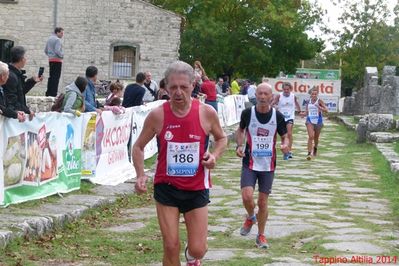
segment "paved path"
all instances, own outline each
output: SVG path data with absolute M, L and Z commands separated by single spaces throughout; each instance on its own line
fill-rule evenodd
M 260 250 L 255 248 L 255 238 L 257 231 L 256 225 L 248 237 L 239 236 L 239 228 L 243 221 L 245 212 L 241 202 L 239 186 L 239 170 L 240 160 L 229 153 L 227 162 L 222 163 L 213 174 L 213 179 L 216 184 L 211 191 L 209 238 L 209 250 L 204 260 L 204 265 L 217 265 L 230 260 L 234 262 L 236 258 L 248 257 L 248 265 L 312 265 L 324 258 L 331 257 L 338 259 L 351 265 L 355 262 L 365 265 L 372 259 L 376 263 L 379 255 L 399 255 L 399 228 L 394 226 L 388 201 L 380 198 L 380 191 L 372 186 L 373 182 L 378 182 L 378 178 L 370 167 L 371 155 L 367 153 L 342 154 L 342 152 L 348 141 L 338 133 L 336 125 L 327 121 L 322 133 L 319 150 L 320 154 L 315 160 L 306 161 L 306 133 L 303 119 L 296 122 L 297 131 L 294 142 L 294 159 L 284 162 L 279 154 L 278 166 L 270 203 L 270 214 L 266 229 L 266 235 L 271 245 L 270 250 Z M 355 260 L 350 263 L 353 255 Z M 224 245 L 217 243 L 222 241 Z
M 355 150 L 348 154 L 348 140 L 339 132 L 343 129 L 327 121 L 322 134 L 319 149 L 320 155 L 314 160 L 306 162 L 306 133 L 303 119 L 296 121 L 296 131 L 294 143 L 294 159 L 284 162 L 280 153 L 278 159 L 278 167 L 271 197 L 269 220 L 266 227 L 266 235 L 271 246 L 267 251 L 255 248 L 256 225 L 249 236 L 243 237 L 239 235 L 239 229 L 243 221 L 245 214 L 241 201 L 239 185 L 240 160 L 233 155 L 234 142 L 213 174 L 214 187 L 211 191 L 211 203 L 209 207 L 209 250 L 203 261 L 203 265 L 313 265 L 328 257 L 344 262 L 347 258 L 347 265 L 355 265 L 350 262 L 352 255 L 358 264 L 367 265 L 370 260 L 377 261 L 379 255 L 399 256 L 399 226 L 395 226 L 388 200 L 382 198 L 378 187 L 379 177 L 374 174 L 370 163 L 372 159 L 369 153 Z M 151 205 L 143 208 L 127 209 L 121 213 L 130 219 L 128 224 L 110 225 L 103 229 L 122 235 L 146 227 L 146 221 L 155 217 L 155 208 Z M 94 206 L 98 200 L 114 199 L 116 195 L 108 188 L 98 187 L 95 195 L 74 195 L 74 203 L 78 197 Z M 106 263 L 87 262 L 83 258 L 82 262 L 66 263 L 61 265 L 111 265 Z M 123 184 L 117 191 L 131 191 L 133 184 Z M 72 201 L 69 206 L 73 210 L 78 210 Z M 43 260 L 40 265 L 55 265 Z M 41 211 L 50 211 L 42 206 Z M 162 265 L 158 262 L 149 265 Z

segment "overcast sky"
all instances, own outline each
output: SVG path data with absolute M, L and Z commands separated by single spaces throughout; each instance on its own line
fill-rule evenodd
M 327 10 L 327 14 L 323 18 L 326 24 L 330 26 L 332 29 L 337 30 L 343 28 L 338 21 L 338 19 L 341 15 L 343 11 L 344 3 L 347 2 L 353 2 L 349 0 L 341 0 L 341 5 L 335 5 L 329 0 L 309 0 L 309 2 L 314 3 L 318 3 L 323 9 Z M 389 9 L 392 13 L 394 7 L 399 0 L 378 0 L 386 2 Z M 321 32 L 316 29 L 312 32 L 309 32 L 309 35 L 313 37 L 313 36 L 317 35 L 322 37 L 322 39 L 327 40 L 329 36 L 321 36 Z M 326 42 L 326 50 L 330 50 L 333 48 L 331 43 Z M 388 23 L 393 23 L 393 16 L 392 16 Z

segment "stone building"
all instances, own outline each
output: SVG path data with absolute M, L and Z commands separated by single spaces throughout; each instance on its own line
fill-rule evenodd
M 48 78 L 48 60 L 44 52 L 46 41 L 56 26 L 64 27 L 65 33 L 63 41 L 65 55 L 59 89 L 61 90 L 79 75 L 84 75 L 87 66 L 94 65 L 99 69 L 99 79 L 114 80 L 118 79 L 128 82 L 134 79 L 137 72 L 151 70 L 154 79 L 158 81 L 161 79 L 166 66 L 171 62 L 177 59 L 180 40 L 181 17 L 175 13 L 167 11 L 141 0 L 88 0 L 84 1 L 72 0 L 0 0 L 0 60 L 7 61 L 9 50 L 12 46 L 23 45 L 28 51 L 27 75 L 36 74 L 40 66 L 44 66 L 46 70 L 44 75 Z M 47 84 L 47 78 L 43 83 L 33 89 L 30 95 L 43 95 Z

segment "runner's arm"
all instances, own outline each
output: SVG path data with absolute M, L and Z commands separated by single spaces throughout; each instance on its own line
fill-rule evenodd
M 328 113 L 328 109 L 324 102 L 324 100 L 323 102 L 320 98 L 319 100 L 319 107 L 321 110 L 322 111 Z

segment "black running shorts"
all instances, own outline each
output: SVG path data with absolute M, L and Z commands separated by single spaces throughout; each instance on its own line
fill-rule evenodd
M 206 189 L 197 191 L 193 191 L 181 190 L 171 185 L 167 184 L 156 184 L 154 187 L 154 196 L 155 200 L 161 204 L 178 208 L 180 213 L 185 213 L 197 208 L 206 207 L 209 202 L 209 189 Z

